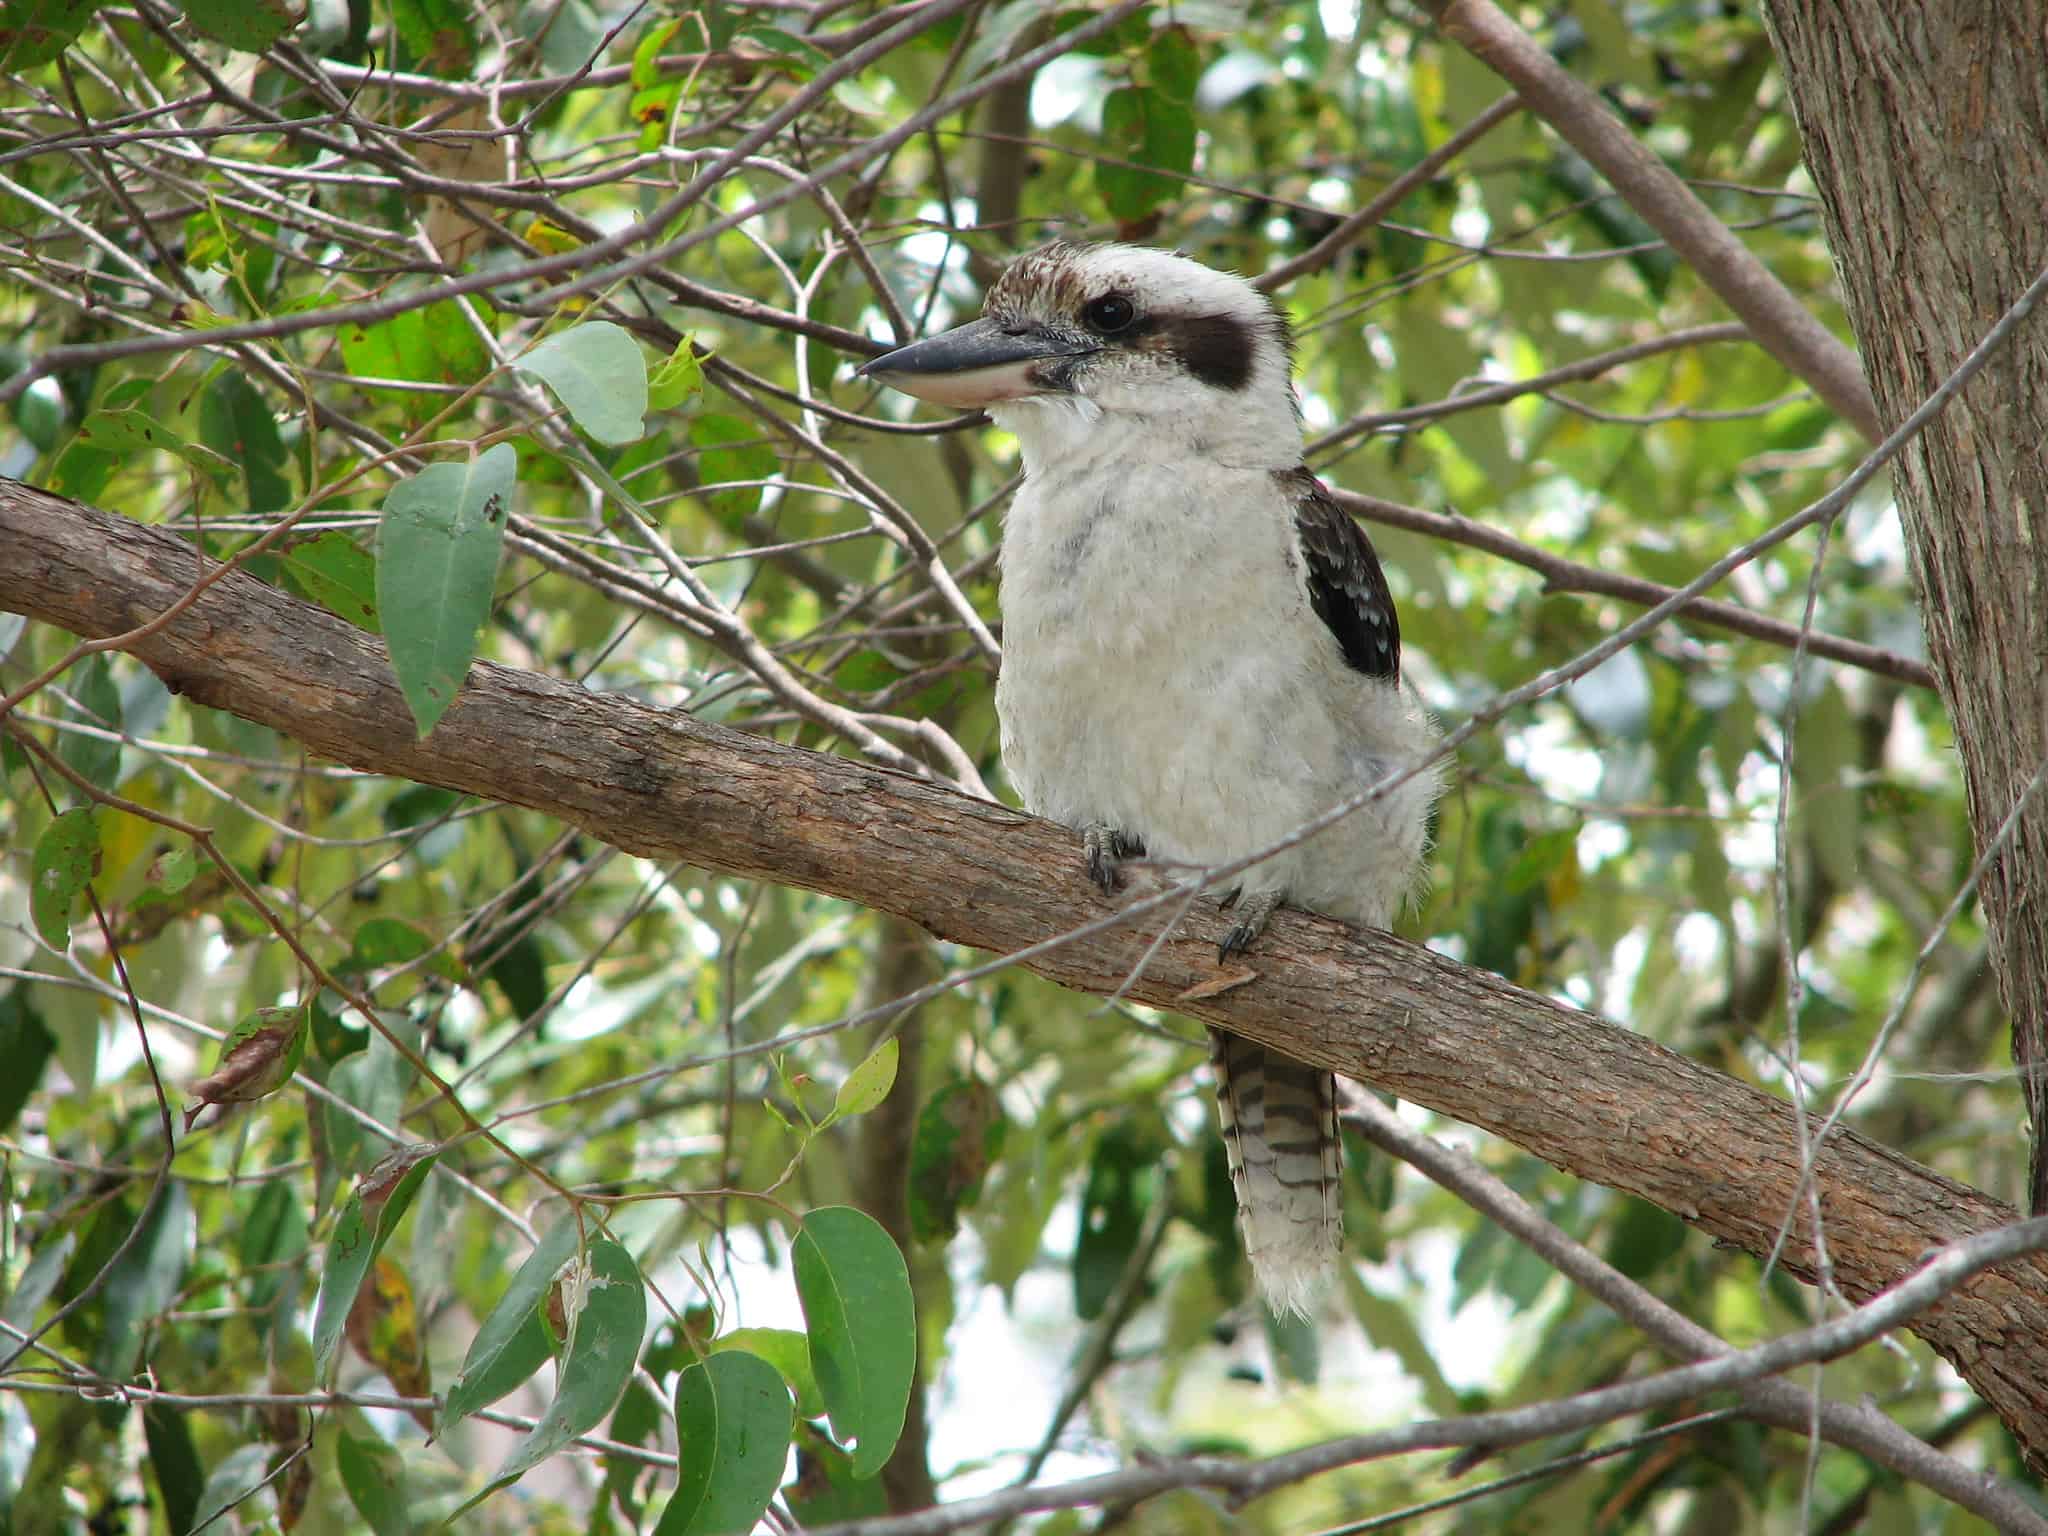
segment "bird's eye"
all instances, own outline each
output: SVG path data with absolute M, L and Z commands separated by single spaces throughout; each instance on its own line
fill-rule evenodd
M 1091 300 L 1083 307 L 1082 318 L 1089 328 L 1100 334 L 1107 335 L 1117 333 L 1129 327 L 1138 316 L 1132 300 L 1113 292 Z

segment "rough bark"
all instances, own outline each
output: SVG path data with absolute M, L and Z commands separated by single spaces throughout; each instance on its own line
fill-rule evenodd
M 169 623 L 122 644 L 191 701 L 268 724 L 340 763 L 548 811 L 633 854 L 826 892 L 902 917 L 945 939 L 1005 955 L 1117 910 L 1085 878 L 1075 836 L 1052 825 L 902 774 L 772 742 L 543 676 L 480 663 L 428 741 L 418 741 L 380 641 L 247 575 L 231 572 Z M 1101 994 L 1128 983 L 1127 995 L 1242 1034 L 1504 1136 L 1564 1170 L 1646 1198 L 1723 1241 L 1762 1255 L 1795 1200 L 1801 1158 L 1789 1105 L 1611 1024 L 1395 938 L 1284 910 L 1260 942 L 1254 979 L 1204 996 L 1227 917 L 1199 902 L 1133 982 L 1129 974 L 1158 930 L 1157 914 L 1072 940 L 1028 964 L 1066 986 Z M 93 638 L 123 635 L 163 613 L 193 582 L 195 551 L 178 537 L 0 479 L 0 606 Z M 1830 1137 L 1815 1164 L 1835 1281 L 1853 1298 L 1869 1297 L 1913 1269 L 1928 1248 L 2012 1221 L 2012 1209 L 1847 1130 Z M 1977 1278 L 1915 1324 L 2002 1417 L 2038 1467 L 2048 1465 L 2048 1260 L 2032 1259 Z M 1796 1235 L 1786 1250 L 1792 1272 L 1811 1276 L 1812 1248 Z M 1140 875 L 1125 899 L 1155 889 Z
M 2048 262 L 2048 8 L 2041 0 L 1960 0 L 1933 7 L 1874 0 L 1773 0 L 1766 8 L 1840 272 L 1844 298 L 1885 429 L 1897 426 L 1968 353 Z M 2048 751 L 2048 363 L 2048 315 L 2037 312 L 1991 365 L 1896 461 L 1894 484 L 1918 583 L 1931 661 L 1955 728 L 1975 835 L 1981 848 L 2002 823 Z M 1981 896 L 2035 1136 L 2029 1199 L 2037 1212 L 2048 1208 L 2048 1132 L 2042 1072 L 2048 1061 L 2048 804 L 2037 800 L 1983 878 Z

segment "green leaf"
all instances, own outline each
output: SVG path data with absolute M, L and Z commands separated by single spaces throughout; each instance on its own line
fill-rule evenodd
M 399 66 L 413 65 L 444 78 L 467 78 L 475 64 L 476 43 L 467 8 L 460 0 L 392 0 L 391 15 L 408 57 Z
M 121 732 L 124 723 L 120 691 L 114 680 L 105 654 L 94 654 L 77 669 L 70 684 L 75 706 L 67 709 L 68 717 L 102 731 Z M 98 788 L 113 789 L 119 782 L 122 744 L 117 740 L 67 731 L 58 746 L 58 757 Z
M 1622 1273 L 1632 1280 L 1644 1281 L 1683 1248 L 1688 1228 L 1680 1218 L 1641 1199 L 1627 1198 L 1606 1245 L 1606 1258 Z
M 425 828 L 437 822 L 446 827 L 454 811 L 467 799 L 459 792 L 428 785 L 413 785 L 386 802 L 379 815 L 386 828 L 394 831 L 412 828 Z
M 641 348 L 623 328 L 607 321 L 589 321 L 554 333 L 514 361 L 514 367 L 535 374 L 550 387 L 580 427 L 600 443 L 619 446 L 644 436 L 644 418 L 649 405 L 648 375 Z
M 1320 1357 L 1318 1333 L 1315 1323 L 1298 1314 L 1274 1312 L 1273 1308 L 1262 1306 L 1261 1313 L 1268 1349 L 1278 1376 L 1282 1381 L 1313 1385 L 1319 1377 Z
M 1046 16 L 1045 0 L 1008 0 L 1003 4 L 983 12 L 976 25 L 971 43 L 962 59 L 958 78 L 973 79 L 1008 55 L 1026 29 L 1034 27 Z
M 298 1278 L 294 1267 L 310 1248 L 308 1222 L 291 1180 L 281 1176 L 264 1181 L 241 1229 L 238 1256 L 248 1279 L 248 1304 L 255 1312 L 264 1312 L 287 1289 L 296 1299 Z
M 39 935 L 52 947 L 61 951 L 69 945 L 71 911 L 79 894 L 85 889 L 100 867 L 100 829 L 95 811 L 80 807 L 57 816 L 39 837 L 33 853 L 30 898 L 31 913 Z
M 1139 221 L 1181 190 L 1185 173 L 1192 169 L 1196 138 L 1195 120 L 1189 107 L 1158 91 L 1130 85 L 1111 92 L 1104 101 L 1102 119 L 1103 152 L 1151 169 L 1105 164 L 1095 166 L 1095 187 L 1112 216 L 1124 224 Z
M 523 1019 L 532 1016 L 545 1002 L 551 991 L 547 978 L 548 955 L 534 931 L 529 931 L 503 949 L 478 974 L 480 979 L 492 982 L 502 989 L 515 1017 Z
M 76 434 L 51 467 L 46 478 L 46 488 L 57 494 L 90 503 L 100 502 L 105 487 L 121 462 L 119 457 L 78 440 Z
M 206 445 L 240 467 L 246 481 L 250 512 L 283 510 L 292 503 L 291 487 L 283 472 L 289 460 L 275 420 L 266 402 L 242 374 L 231 369 L 221 372 L 208 387 L 200 406 L 200 437 Z
M 628 1385 L 607 1425 L 607 1437 L 621 1446 L 644 1447 L 663 1439 L 672 1411 L 636 1376 Z M 629 1530 L 644 1530 L 642 1489 L 649 1470 L 635 1459 L 618 1453 L 605 1456 L 605 1480 L 602 1498 L 616 1501 L 629 1518 Z M 642 1357 L 647 1371 L 671 1369 L 667 1347 L 656 1347 Z
M 313 1003 L 311 1019 L 314 1047 L 324 1061 L 333 1065 L 367 1048 L 370 1032 L 367 1026 L 350 1026 L 344 1021 L 339 1000 L 333 992 L 323 992 Z
M 680 19 L 655 22 L 644 31 L 634 48 L 630 70 L 631 83 L 636 92 L 654 88 L 661 80 L 659 60 L 670 40 L 683 24 Z
M 800 81 L 811 79 L 816 68 L 830 62 L 830 56 L 807 40 L 780 28 L 766 25 L 751 25 L 738 30 L 734 39 L 752 41 L 764 49 L 771 58 L 786 65 L 794 78 Z
M 1084 1189 L 1080 1227 L 1072 1262 L 1076 1312 L 1085 1320 L 1098 1317 L 1122 1276 L 1139 1240 L 1146 1212 L 1158 1195 L 1158 1148 L 1151 1141 L 1121 1123 L 1104 1132 L 1097 1144 Z
M 1147 78 L 1160 94 L 1174 102 L 1189 103 L 1193 101 L 1202 70 L 1200 52 L 1187 26 L 1177 24 L 1162 28 L 1156 32 L 1146 55 Z
M 91 412 L 81 424 L 73 441 L 110 454 L 125 455 L 169 449 L 180 439 L 178 434 L 144 412 L 134 408 L 102 409 Z
M 1373 1341 L 1374 1348 L 1389 1350 L 1412 1377 L 1430 1414 L 1452 1417 L 1471 1406 L 1444 1377 L 1429 1340 L 1425 1339 L 1409 1306 L 1381 1298 L 1364 1285 L 1354 1266 L 1346 1265 L 1342 1283 L 1365 1336 Z
M 775 475 L 780 465 L 773 450 L 762 438 L 762 428 L 730 415 L 711 414 L 699 416 L 691 422 L 690 439 L 701 451 L 697 467 L 702 482 L 707 485 L 767 479 Z M 762 492 L 757 484 L 707 492 L 706 500 L 714 515 L 731 528 L 758 509 Z
M 826 1410 L 810 1360 L 810 1344 L 807 1335 L 797 1330 L 757 1327 L 735 1329 L 718 1337 L 708 1347 L 713 1352 L 731 1349 L 744 1350 L 765 1360 L 776 1367 L 796 1398 L 799 1417 L 822 1417 Z
M 631 120 L 640 125 L 639 144 L 643 151 L 652 151 L 664 141 L 670 117 L 680 93 L 679 82 L 667 79 L 658 85 L 636 92 L 629 103 L 628 110 Z
M 75 1227 L 47 1234 L 37 1242 L 13 1289 L 0 1307 L 0 1317 L 15 1328 L 27 1330 L 34 1324 L 38 1311 L 56 1290 L 69 1272 L 69 1267 L 79 1248 L 79 1235 Z
M 566 75 L 580 72 L 610 40 L 610 32 L 588 0 L 527 0 L 518 17 L 519 34 L 524 38 L 539 30 L 540 58 L 547 74 Z
M 49 386 L 51 381 L 42 381 L 44 387 L 27 389 L 13 403 L 13 418 L 17 427 L 39 454 L 49 452 L 57 446 L 69 416 L 61 391 Z
M 185 0 L 183 10 L 195 29 L 206 37 L 240 51 L 260 53 L 290 33 L 297 24 L 297 12 L 288 0 Z
M 166 897 L 174 896 L 184 890 L 199 872 L 198 856 L 191 845 L 182 843 L 166 850 L 151 862 L 144 874 L 152 889 Z
M 142 1417 L 151 1470 L 162 1497 L 170 1531 L 182 1533 L 191 1530 L 205 1483 L 205 1475 L 183 1413 L 176 1408 L 160 1402 L 147 1404 Z
M 159 450 L 175 454 L 207 476 L 218 487 L 226 489 L 240 472 L 237 460 L 211 446 L 193 443 L 138 408 L 108 407 L 93 412 L 82 423 L 66 455 L 67 461 L 72 453 L 105 456 L 107 473 L 132 456 Z M 282 507 L 289 500 L 288 495 L 275 504 Z
M 250 1500 L 267 1482 L 272 1448 L 267 1442 L 258 1441 L 240 1446 L 221 1459 L 210 1471 L 190 1531 L 221 1529 L 214 1522 L 231 1509 L 241 1506 L 242 1516 L 253 1526 L 260 1518 L 261 1504 Z
M 914 1306 L 904 1259 L 886 1231 L 865 1212 L 837 1205 L 814 1211 L 804 1218 L 792 1249 L 795 1278 L 810 1337 L 812 1361 L 836 1436 L 852 1445 L 855 1476 L 871 1476 L 884 1466 L 902 1432 L 914 1371 L 917 1344 Z
M 49 489 L 84 500 L 96 500 L 116 470 L 126 466 L 131 455 L 146 450 L 111 446 L 132 440 L 136 434 L 147 433 L 145 447 L 183 454 L 224 484 L 233 476 L 233 466 L 206 448 L 184 442 L 178 435 L 132 407 L 149 394 L 154 384 L 148 377 L 128 377 L 107 388 L 97 411 L 90 413 L 50 472 Z
M 25 987 L 17 984 L 0 997 L 0 1062 L 6 1063 L 6 1070 L 0 1073 L 0 1135 L 10 1131 L 27 1100 L 36 1091 L 46 1065 L 55 1048 L 55 1039 L 29 1004 Z
M 344 325 L 338 334 L 344 363 L 350 372 L 368 379 L 461 385 L 468 385 L 491 369 L 491 357 L 473 329 L 470 316 L 457 301 L 442 301 L 409 311 L 370 326 Z M 408 390 L 404 398 L 417 404 L 417 398 Z
M 342 1433 L 336 1449 L 337 1469 L 350 1502 L 375 1536 L 411 1536 L 413 1522 L 402 1457 L 396 1447 L 378 1437 Z
M 675 409 L 701 393 L 703 387 L 701 362 L 696 353 L 692 339 L 686 335 L 678 344 L 673 353 L 653 370 L 648 381 L 649 404 L 652 409 L 665 411 Z
M 493 1476 L 493 1488 L 504 1486 L 604 1420 L 621 1395 L 637 1361 L 646 1323 L 646 1298 L 642 1279 L 630 1254 L 614 1240 L 600 1239 L 591 1242 L 572 1293 L 580 1289 L 584 1303 L 570 1314 L 570 1333 L 555 1397 L 538 1422 Z
M 781 1480 L 791 1439 L 791 1395 L 775 1367 L 749 1352 L 734 1350 L 714 1354 L 682 1371 L 674 1401 L 680 1452 L 677 1487 L 655 1531 L 655 1536 L 746 1536 L 766 1509 Z
M 864 649 L 853 654 L 832 672 L 834 685 L 845 692 L 856 694 L 878 690 L 895 682 L 904 674 L 880 650 Z
M 103 1331 L 93 1355 L 94 1367 L 103 1377 L 126 1377 L 135 1367 L 145 1329 L 159 1319 L 176 1295 L 187 1265 L 194 1227 L 189 1188 L 183 1180 L 171 1180 L 144 1213 L 142 1231 L 112 1265 L 101 1295 L 104 1301 Z
M 0 16 L 0 70 L 15 74 L 55 61 L 75 39 L 104 0 L 9 0 Z
M 473 1339 L 457 1379 L 445 1398 L 439 1433 L 444 1436 L 471 1413 L 497 1400 L 529 1378 L 552 1353 L 552 1344 L 540 1308 L 560 1269 L 576 1252 L 580 1226 L 573 1214 L 563 1217 L 545 1235 L 517 1272 Z
M 517 464 L 517 454 L 509 444 L 498 444 L 467 464 L 434 465 L 393 487 L 385 501 L 377 539 L 376 598 L 395 670 L 423 740 L 453 701 L 473 659 L 478 635 L 489 614 Z
M 949 1239 L 957 1229 L 960 1210 L 971 1207 L 979 1197 L 988 1168 L 1001 1151 L 1008 1128 L 993 1090 L 975 1078 L 959 1078 L 939 1086 L 920 1112 L 912 1143 L 908 1189 L 913 1236 L 924 1242 Z
M 282 557 L 282 570 L 287 583 L 303 596 L 372 634 L 382 633 L 376 598 L 376 558 L 340 530 L 330 530 L 307 542 L 292 546 Z
M 1795 727 L 1793 772 L 1797 785 L 1792 831 L 1809 845 L 1822 871 L 1845 888 L 1854 888 L 1861 878 L 1865 854 L 1860 798 L 1852 789 L 1857 772 L 1858 727 L 1841 688 L 1824 681 L 1799 708 Z M 1807 687 L 1813 688 L 1816 669 L 1809 666 Z
M 327 1246 L 313 1329 L 315 1379 L 326 1381 L 358 1290 L 438 1157 L 438 1151 L 415 1144 L 393 1152 L 363 1177 L 344 1205 Z
M 871 1111 L 886 1099 L 894 1083 L 898 1064 L 898 1041 L 893 1036 L 883 1042 L 845 1078 L 836 1095 L 832 1115 L 834 1119 L 860 1115 Z
M 352 938 L 350 953 L 342 963 L 341 970 L 352 973 L 363 973 L 409 962 L 427 953 L 433 946 L 433 938 L 416 925 L 399 918 L 381 917 L 367 920 L 358 926 Z

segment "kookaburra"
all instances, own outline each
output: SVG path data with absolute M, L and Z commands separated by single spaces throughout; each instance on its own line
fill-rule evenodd
M 1028 808 L 1081 831 L 1090 875 L 1109 889 L 1119 860 L 1141 854 L 1171 866 L 1212 867 L 1258 851 L 1426 753 L 1435 737 L 1425 711 L 1401 686 L 1397 613 L 1371 543 L 1305 467 L 1287 321 L 1250 283 L 1176 254 L 1127 246 L 1058 244 L 1019 257 L 990 289 L 981 319 L 879 357 L 860 371 L 898 390 L 955 409 L 983 408 L 1020 441 L 1025 478 L 1007 518 L 1000 568 L 1004 650 L 997 691 L 1004 766 Z M 1304 1314 L 1334 1271 L 1341 1234 L 1340 1155 L 1331 1075 L 1244 1039 L 1211 1031 L 1222 1127 L 1253 1273 L 1269 1305 Z M 1426 770 L 1317 835 L 1242 872 L 1223 959 L 1251 944 L 1281 900 L 1359 923 L 1388 926 L 1417 880 L 1437 778 Z

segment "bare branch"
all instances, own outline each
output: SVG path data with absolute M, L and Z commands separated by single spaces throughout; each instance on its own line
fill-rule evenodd
M 1330 494 L 1349 512 L 1368 522 L 1414 531 L 1491 553 L 1542 575 L 1546 590 L 1611 596 L 1633 604 L 1655 606 L 1667 602 L 1678 590 L 1657 582 L 1575 562 L 1536 547 L 1483 522 L 1455 513 L 1435 512 L 1333 487 Z M 1800 626 L 1722 599 L 1700 596 L 1689 599 L 1678 611 L 1689 619 L 1790 649 L 1803 645 L 1811 654 L 1922 687 L 1932 687 L 1935 679 L 1924 662 L 1865 643 L 1819 632 L 1802 631 Z

